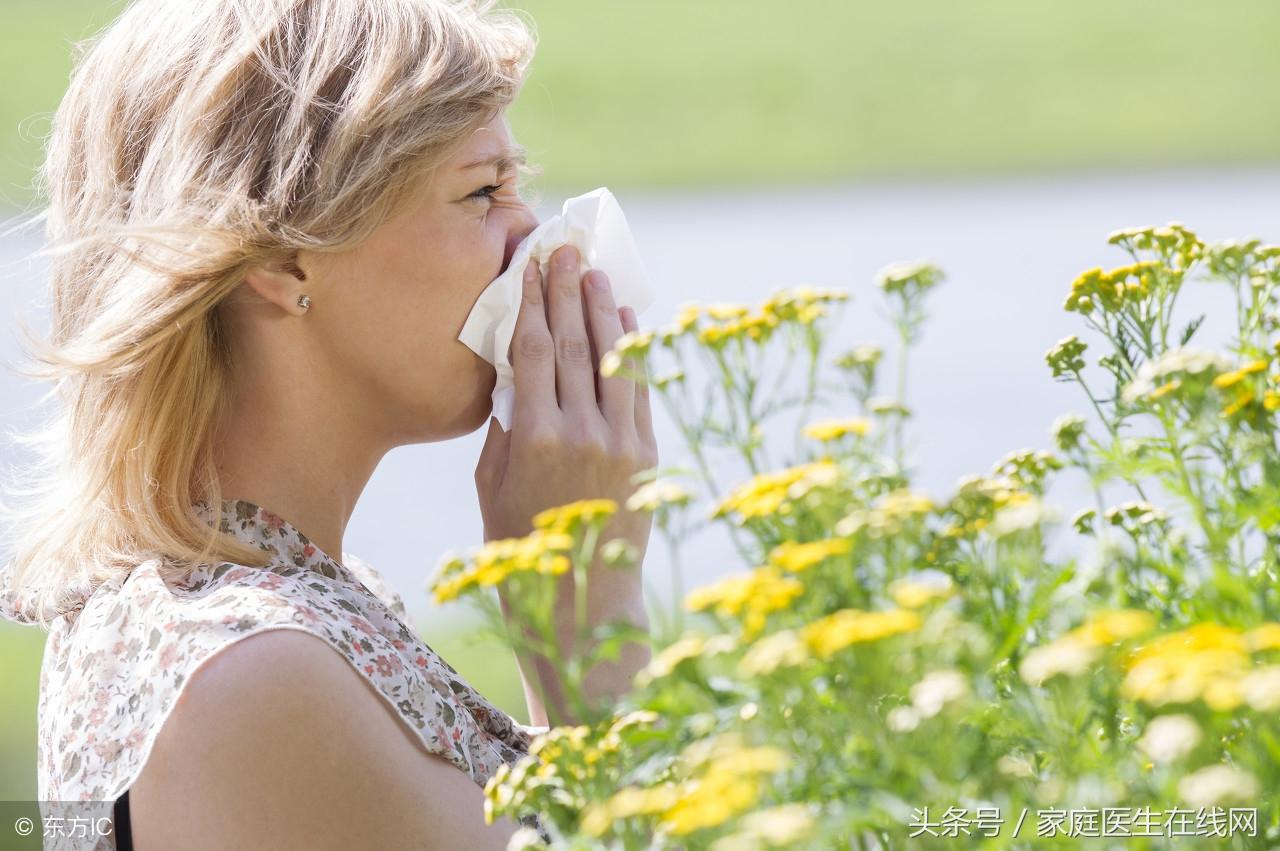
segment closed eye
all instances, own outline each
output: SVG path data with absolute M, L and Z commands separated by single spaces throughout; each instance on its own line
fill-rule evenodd
M 506 184 L 494 184 L 485 186 L 468 195 L 468 199 L 480 199 L 491 198 L 497 192 L 503 188 Z

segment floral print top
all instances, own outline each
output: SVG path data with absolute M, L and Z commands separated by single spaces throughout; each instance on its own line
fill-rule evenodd
M 345 552 L 341 564 L 320 550 L 287 520 L 253 503 L 235 499 L 221 501 L 220 530 L 275 555 L 263 569 L 228 563 L 200 565 L 177 580 L 162 580 L 156 559 L 139 564 L 122 580 L 101 581 L 68 593 L 49 629 L 41 672 L 38 717 L 38 800 L 112 802 L 129 788 L 142 769 L 157 734 L 193 672 L 203 662 L 236 640 L 271 629 L 297 629 L 315 634 L 343 655 L 418 735 L 425 750 L 444 757 L 482 786 L 501 763 L 512 763 L 526 753 L 536 728 L 520 724 L 485 699 L 409 627 L 404 603 L 371 566 Z M 35 622 L 18 595 L 6 588 L 0 571 L 0 615 L 25 624 Z M 84 839 L 44 846 L 114 851 L 114 838 L 107 836 L 87 847 Z M 196 503 L 204 522 L 212 523 L 208 504 Z M 532 818 L 526 824 L 546 836 Z

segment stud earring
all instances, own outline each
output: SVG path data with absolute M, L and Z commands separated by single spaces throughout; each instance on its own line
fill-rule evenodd
M 297 305 L 305 311 L 309 308 L 311 301 L 310 296 L 306 294 L 303 294 L 298 297 Z

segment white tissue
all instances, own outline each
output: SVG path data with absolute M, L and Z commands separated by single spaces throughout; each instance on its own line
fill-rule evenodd
M 603 270 L 609 278 L 616 306 L 630 306 L 638 316 L 653 300 L 634 241 L 624 215 L 615 198 L 607 188 L 602 187 L 565 201 L 561 213 L 542 223 L 517 246 L 506 270 L 483 290 L 465 322 L 458 339 L 495 367 L 497 378 L 492 397 L 492 412 L 504 430 L 509 430 L 514 400 L 513 371 L 510 359 L 510 349 L 522 296 L 522 278 L 529 261 L 538 261 L 546 282 L 550 257 L 556 248 L 567 243 L 575 246 L 580 254 L 579 276 L 591 268 Z

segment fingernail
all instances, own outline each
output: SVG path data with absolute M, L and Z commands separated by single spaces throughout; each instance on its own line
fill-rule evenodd
M 557 257 L 560 267 L 566 269 L 573 269 L 577 267 L 578 263 L 578 253 L 576 248 L 572 245 L 566 245 L 557 251 Z
M 540 273 L 539 263 L 534 259 L 530 259 L 530 260 L 524 271 L 524 280 L 530 282 L 536 281 Z
M 587 275 L 587 281 L 592 290 L 598 293 L 605 293 L 609 291 L 609 283 L 606 276 L 598 270 L 591 270 Z

